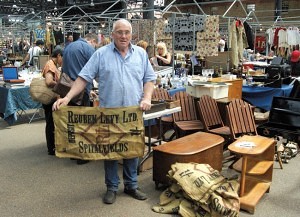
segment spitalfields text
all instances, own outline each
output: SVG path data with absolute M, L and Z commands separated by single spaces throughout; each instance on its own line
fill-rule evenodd
M 128 150 L 128 143 L 124 143 L 120 142 L 121 143 L 107 144 L 87 144 L 82 141 L 80 141 L 79 144 L 79 153 L 101 153 L 105 154 L 114 152 L 118 153 L 123 152 L 127 152 Z
M 122 112 L 122 116 L 121 118 L 119 114 L 104 114 L 102 111 L 98 117 L 97 114 L 77 114 L 71 111 L 68 111 L 68 123 L 79 123 L 88 124 L 103 123 L 109 124 L 118 123 L 122 122 L 123 123 L 133 122 L 138 120 L 137 118 L 137 114 L 135 113 L 131 113 L 124 111 Z

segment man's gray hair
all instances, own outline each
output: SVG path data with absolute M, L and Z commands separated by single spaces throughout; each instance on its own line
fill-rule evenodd
M 113 23 L 113 28 L 112 30 L 114 33 L 116 26 L 117 25 L 121 23 L 125 25 L 130 27 L 130 33 L 132 33 L 132 26 L 130 22 L 128 20 L 124 19 L 120 19 L 118 20 Z
M 94 40 L 97 44 L 98 42 L 98 36 L 94 33 L 88 33 L 83 37 L 88 41 L 93 41 Z

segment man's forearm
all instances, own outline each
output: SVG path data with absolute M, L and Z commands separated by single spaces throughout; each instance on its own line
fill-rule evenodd
M 88 82 L 83 79 L 84 78 L 78 77 L 75 81 L 70 90 L 66 96 L 69 100 L 69 101 L 73 98 L 81 93 L 84 89 L 87 83 Z
M 144 85 L 144 99 L 152 100 L 151 99 L 154 88 L 154 82 L 146 82 Z

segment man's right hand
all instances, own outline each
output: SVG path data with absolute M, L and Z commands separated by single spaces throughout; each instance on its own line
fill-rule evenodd
M 53 105 L 52 108 L 53 112 L 54 111 L 58 110 L 61 106 L 65 106 L 68 105 L 69 101 L 70 103 L 70 100 L 66 95 L 66 97 L 58 99 Z

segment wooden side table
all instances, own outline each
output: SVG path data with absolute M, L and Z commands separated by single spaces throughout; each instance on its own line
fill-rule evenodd
M 229 150 L 237 154 L 242 155 L 241 159 L 232 167 L 241 172 L 240 183 L 240 190 L 239 194 L 240 198 L 240 205 L 241 209 L 245 210 L 253 214 L 255 210 L 256 205 L 264 194 L 269 191 L 272 180 L 273 166 L 274 159 L 275 143 L 276 143 L 274 139 L 261 136 L 248 136 L 246 135 L 241 137 L 237 140 L 228 146 Z
M 158 188 L 159 183 L 164 184 L 169 184 L 169 180 L 167 176 L 168 171 L 171 169 L 171 165 L 177 162 L 184 163 L 194 162 L 197 163 L 209 164 L 213 168 L 217 170 L 221 171 L 222 167 L 224 138 L 218 135 L 202 132 L 198 132 L 163 144 L 153 148 L 153 180 Z

